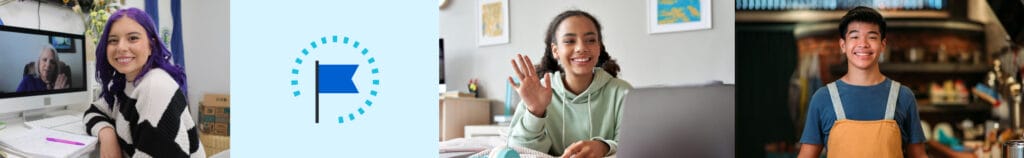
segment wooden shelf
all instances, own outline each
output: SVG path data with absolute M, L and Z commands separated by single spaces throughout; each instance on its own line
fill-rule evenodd
M 984 73 L 990 70 L 991 66 L 984 64 L 966 64 L 944 63 L 881 63 L 879 69 L 883 72 L 908 73 L 934 73 L 957 74 L 979 74 Z
M 919 101 L 917 106 L 920 113 L 932 113 L 955 112 L 987 112 L 991 109 L 991 105 L 987 103 L 981 102 L 972 102 L 965 105 L 935 105 L 928 102 L 923 101 Z
M 927 101 L 919 99 L 918 104 L 918 110 L 921 120 L 933 125 L 940 122 L 944 122 L 956 124 L 964 120 L 970 120 L 973 122 L 980 122 L 993 119 L 991 111 L 992 107 L 990 104 L 983 102 L 972 102 L 965 105 L 933 105 Z
M 879 68 L 882 73 L 917 73 L 940 74 L 974 74 L 981 75 L 991 70 L 992 66 L 984 64 L 967 64 L 945 63 L 880 63 Z M 840 75 L 846 73 L 846 65 L 832 65 L 831 70 L 833 75 Z

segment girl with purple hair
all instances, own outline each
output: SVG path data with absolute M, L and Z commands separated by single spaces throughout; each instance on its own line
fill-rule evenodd
M 101 157 L 178 157 L 206 157 L 205 153 L 199 141 L 197 129 L 188 109 L 186 81 L 184 70 L 171 62 L 171 53 L 164 44 L 160 42 L 154 22 L 145 12 L 136 8 L 129 8 L 115 11 L 107 21 L 96 50 L 96 78 L 103 85 L 101 94 L 83 116 L 88 134 L 99 137 Z

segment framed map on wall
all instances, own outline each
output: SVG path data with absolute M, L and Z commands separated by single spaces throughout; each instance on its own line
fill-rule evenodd
M 650 34 L 671 32 L 711 29 L 711 0 L 648 0 L 648 31 Z

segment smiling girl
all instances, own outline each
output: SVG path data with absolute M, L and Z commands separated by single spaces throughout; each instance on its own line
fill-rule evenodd
M 126 156 L 131 157 L 206 157 L 199 140 L 197 130 L 189 112 L 186 97 L 186 81 L 184 70 L 170 62 L 171 53 L 158 39 L 153 20 L 144 12 L 136 8 L 127 8 L 113 13 L 107 22 L 96 49 L 96 61 L 97 78 L 103 86 L 101 95 L 83 115 L 88 134 L 99 137 L 101 156 L 105 158 Z
M 601 26 L 593 16 L 586 12 L 573 10 L 561 13 L 550 23 L 544 42 L 547 47 L 539 67 L 535 67 L 528 56 L 519 55 L 511 61 L 516 75 L 509 77 L 509 81 L 523 99 L 516 111 L 516 122 L 513 126 L 511 143 L 554 155 L 565 157 L 602 157 L 612 155 L 616 152 L 619 122 L 621 115 L 622 100 L 627 90 L 632 88 L 630 84 L 617 78 L 618 67 L 605 50 L 602 40 Z M 521 81 L 518 85 L 514 83 L 513 77 Z

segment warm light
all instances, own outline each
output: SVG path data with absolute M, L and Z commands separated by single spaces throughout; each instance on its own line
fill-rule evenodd
M 945 0 L 885 0 L 863 1 L 826 0 L 815 0 L 811 1 L 803 0 L 737 0 L 736 7 L 737 10 L 845 10 L 854 8 L 858 6 L 867 6 L 877 8 L 884 10 L 942 10 L 946 2 Z

